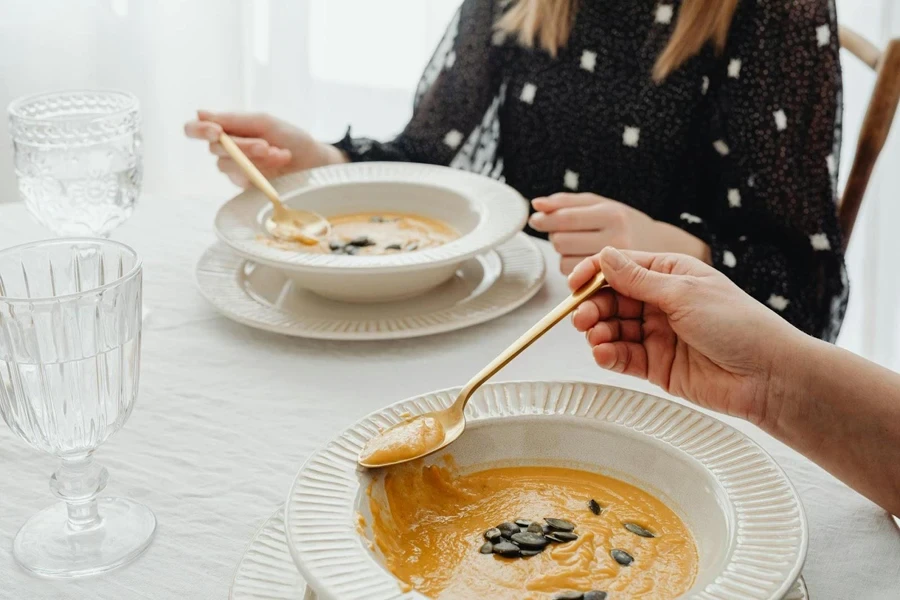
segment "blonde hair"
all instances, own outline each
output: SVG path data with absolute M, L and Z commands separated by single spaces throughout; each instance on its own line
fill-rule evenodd
M 654 81 L 660 82 L 700 51 L 706 43 L 710 42 L 718 53 L 723 51 L 733 15 L 739 0 L 684 0 L 677 22 L 669 42 L 657 59 L 652 74 Z M 554 56 L 567 43 L 574 21 L 578 0 L 514 0 L 515 4 L 496 22 L 496 29 L 507 34 L 515 35 L 520 43 L 527 47 L 539 46 Z

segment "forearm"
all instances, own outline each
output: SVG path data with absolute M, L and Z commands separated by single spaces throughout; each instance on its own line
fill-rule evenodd
M 779 373 L 773 375 L 770 381 L 766 415 L 760 423 L 770 434 L 796 449 L 849 485 L 894 514 L 900 514 L 900 375 L 827 343 L 805 336 L 785 352 Z

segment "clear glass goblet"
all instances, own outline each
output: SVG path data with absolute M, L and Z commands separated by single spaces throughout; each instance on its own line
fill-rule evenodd
M 33 515 L 14 537 L 13 556 L 26 569 L 43 576 L 71 577 L 101 573 L 131 561 L 148 547 L 156 528 L 155 515 L 145 506 L 124 498 L 97 498 L 108 482 L 107 470 L 93 462 L 92 452 L 123 426 L 133 409 L 139 384 L 141 336 L 142 267 L 138 255 L 128 246 L 104 239 L 58 239 L 28 244 L 0 251 L 0 415 L 15 434 L 37 449 L 57 456 L 62 463 L 50 479 L 51 491 L 62 501 Z
M 31 95 L 14 100 L 8 107 L 9 127 L 13 143 L 15 171 L 20 195 L 34 218 L 57 236 L 78 236 L 107 237 L 131 216 L 140 192 L 143 177 L 141 119 L 138 99 L 131 93 L 108 90 L 71 90 Z M 141 318 L 146 318 L 150 312 L 144 307 Z
M 142 184 L 142 144 L 138 98 L 129 93 L 116 91 L 73 90 L 32 95 L 15 100 L 8 106 L 9 126 L 13 144 L 15 169 L 20 194 L 32 215 L 56 235 L 107 237 L 131 215 Z

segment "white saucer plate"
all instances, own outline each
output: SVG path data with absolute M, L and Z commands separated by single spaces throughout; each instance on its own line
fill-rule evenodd
M 451 280 L 422 295 L 398 302 L 370 304 L 356 304 L 337 302 L 294 287 L 289 278 L 280 270 L 251 262 L 234 254 L 224 244 L 216 244 L 207 250 L 196 265 L 196 277 L 200 291 L 213 306 L 228 318 L 255 328 L 291 336 L 336 340 L 368 340 L 401 339 L 442 333 L 482 323 L 506 314 L 525 303 L 537 293 L 544 281 L 546 268 L 543 256 L 533 241 L 524 234 L 519 234 L 496 249 L 466 261 Z
M 236 568 L 229 595 L 229 600 L 314 600 L 315 596 L 307 587 L 294 565 L 287 546 L 284 523 L 284 510 L 282 506 L 258 529 Z
M 284 508 L 279 508 L 260 528 L 254 536 L 236 569 L 229 596 L 229 600 L 316 600 L 315 594 L 305 584 L 294 565 L 287 546 L 284 521 Z M 810 600 L 806 585 L 801 576 L 783 600 Z

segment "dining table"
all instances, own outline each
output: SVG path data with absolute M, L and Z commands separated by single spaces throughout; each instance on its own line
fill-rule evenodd
M 133 498 L 154 510 L 159 523 L 150 548 L 132 563 L 99 576 L 67 580 L 41 579 L 21 570 L 12 557 L 12 543 L 18 529 L 30 516 L 54 500 L 47 485 L 56 459 L 28 446 L 5 426 L 0 427 L 0 598 L 14 600 L 218 600 L 227 598 L 234 570 L 257 528 L 284 502 L 295 475 L 306 457 L 348 425 L 382 406 L 429 391 L 459 386 L 567 295 L 568 289 L 551 245 L 538 241 L 548 265 L 547 281 L 534 298 L 510 313 L 483 324 L 439 335 L 386 341 L 327 341 L 289 337 L 254 329 L 222 317 L 203 299 L 195 283 L 195 263 L 216 240 L 211 222 L 224 197 L 144 195 L 130 220 L 111 236 L 133 247 L 143 257 L 145 310 L 139 396 L 133 413 L 120 431 L 94 453 L 97 461 L 109 470 L 108 494 Z M 900 531 L 887 513 L 803 456 L 748 423 L 722 415 L 718 418 L 747 434 L 773 456 L 796 487 L 804 505 L 809 529 L 809 546 L 803 573 L 811 599 L 900 599 Z M 494 380 L 549 380 L 599 382 L 668 397 L 662 390 L 637 379 L 605 371 L 596 366 L 583 336 L 566 319 L 502 370 Z M 0 204 L 0 248 L 49 237 L 49 233 L 33 220 L 22 203 Z

